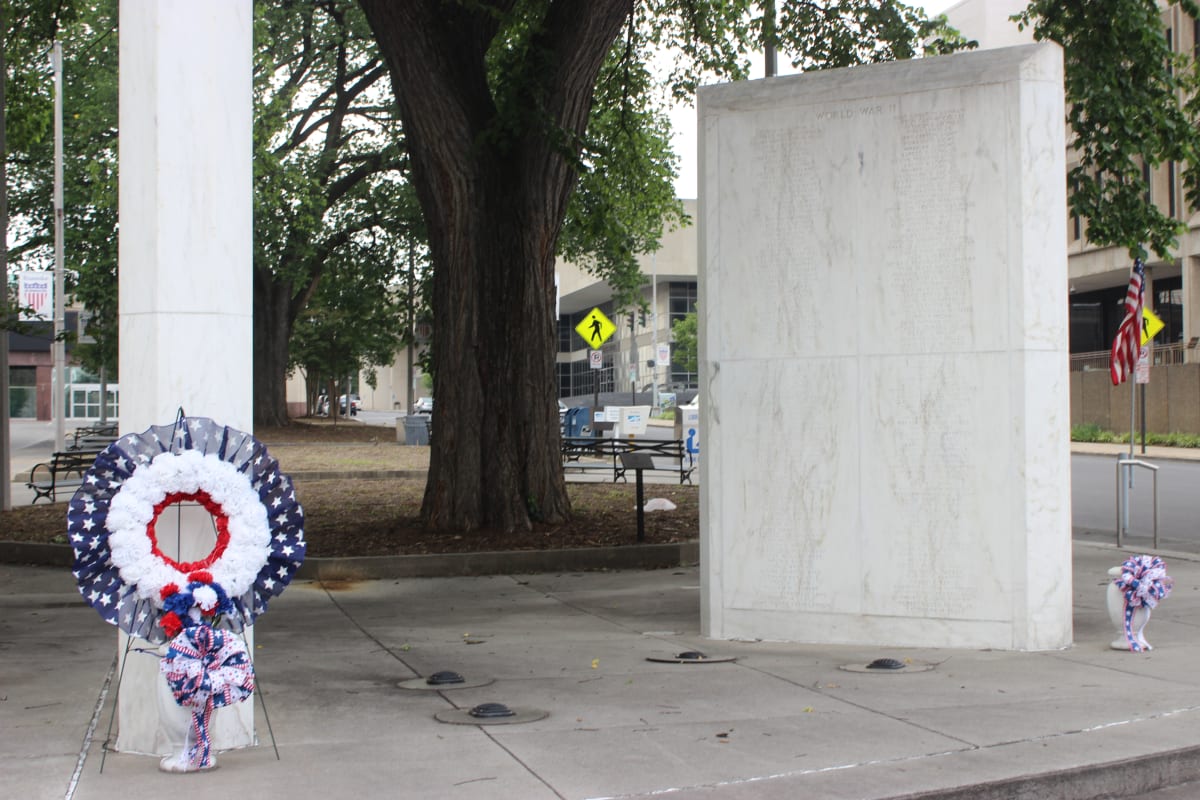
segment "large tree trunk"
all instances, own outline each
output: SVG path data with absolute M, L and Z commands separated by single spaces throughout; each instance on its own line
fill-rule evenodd
M 558 227 L 531 221 L 504 168 L 496 168 L 491 191 L 479 190 L 471 214 L 478 222 L 464 230 L 445 231 L 436 247 L 456 253 L 456 268 L 434 271 L 434 316 L 436 416 L 429 477 L 423 508 L 425 523 L 433 529 L 526 528 L 532 519 L 560 523 L 570 515 L 560 461 L 553 349 L 555 331 L 553 285 L 552 235 Z
M 253 417 L 255 426 L 283 426 L 289 423 L 286 388 L 289 356 L 289 343 L 292 323 L 290 313 L 292 293 L 290 284 L 277 283 L 266 270 L 256 269 L 254 283 L 253 358 Z
M 496 101 L 489 86 L 486 52 L 512 2 L 460 4 L 431 0 L 360 0 L 391 71 L 413 169 L 413 178 L 429 230 L 434 274 L 433 312 L 436 408 L 430 469 L 422 513 L 427 526 L 436 530 L 527 529 L 532 521 L 561 522 L 571 514 L 560 462 L 554 366 L 555 342 L 553 258 L 565 210 L 576 177 L 569 161 L 586 126 L 595 80 L 605 56 L 632 7 L 631 0 L 550 3 L 527 58 L 506 80 L 520 82 L 515 94 Z

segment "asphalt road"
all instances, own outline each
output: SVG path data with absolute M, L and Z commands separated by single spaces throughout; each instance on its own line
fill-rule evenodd
M 1200 553 L 1200 520 L 1198 516 L 1197 494 L 1200 489 L 1200 462 L 1159 459 L 1154 462 L 1157 467 L 1159 548 Z M 1117 520 L 1115 499 L 1117 491 L 1116 456 L 1072 455 L 1072 516 L 1077 538 L 1115 542 Z M 1130 535 L 1126 540 L 1128 544 L 1149 546 L 1153 542 L 1154 479 L 1150 470 L 1135 469 L 1134 485 L 1130 492 Z

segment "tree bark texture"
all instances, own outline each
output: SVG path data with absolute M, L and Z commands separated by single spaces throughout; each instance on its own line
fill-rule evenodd
M 502 18 L 515 2 L 461 4 L 439 0 L 360 0 L 390 70 L 411 160 L 413 177 L 429 230 L 434 276 L 435 415 L 430 468 L 422 513 L 427 527 L 438 530 L 527 529 L 532 521 L 563 522 L 571 514 L 561 467 L 555 368 L 554 252 L 576 175 L 569 159 L 576 157 L 589 114 L 595 80 L 609 48 L 632 9 L 632 0 L 546 1 L 539 31 L 523 60 L 490 85 L 486 55 Z M 514 82 L 518 89 L 502 97 L 504 81 Z
M 287 381 L 289 354 L 288 348 L 293 322 L 291 311 L 292 295 L 292 284 L 277 282 L 267 269 L 256 269 L 254 277 L 253 359 L 254 384 L 253 395 L 253 419 L 257 426 L 283 426 L 289 423 L 287 408 Z

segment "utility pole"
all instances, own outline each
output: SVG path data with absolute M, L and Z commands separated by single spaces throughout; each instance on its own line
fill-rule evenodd
M 651 404 L 653 408 L 660 408 L 660 396 L 658 378 L 658 372 L 660 365 L 658 361 L 658 314 L 657 289 L 656 251 L 651 254 L 652 264 L 651 303 L 652 355 L 654 365 L 650 370 L 652 382 L 652 391 Z
M 9 392 L 9 337 L 7 328 L 10 312 L 8 297 L 7 244 L 8 217 L 6 163 L 7 146 L 5 130 L 6 110 L 5 84 L 6 68 L 5 38 L 0 37 L 0 232 L 4 246 L 0 246 L 0 511 L 12 510 L 11 473 L 10 407 Z M 0 4 L 0 30 L 7 30 L 5 12 L 6 5 Z
M 765 67 L 765 78 L 775 77 L 778 73 L 777 66 L 776 35 L 776 7 L 775 0 L 764 0 L 763 6 L 764 18 L 763 27 Z
M 407 313 L 408 343 L 407 352 L 406 401 L 405 414 L 411 414 L 415 403 L 414 369 L 416 325 L 415 308 L 415 256 L 411 229 L 408 233 Z
M 54 451 L 63 448 L 65 440 L 65 343 L 63 339 L 65 328 L 64 233 L 63 174 L 63 130 L 62 126 L 63 100 L 63 71 L 61 43 L 55 40 L 52 51 L 52 63 L 54 75 L 54 182 L 53 195 L 54 217 L 54 333 L 53 348 L 55 373 L 52 388 L 52 418 L 54 422 Z

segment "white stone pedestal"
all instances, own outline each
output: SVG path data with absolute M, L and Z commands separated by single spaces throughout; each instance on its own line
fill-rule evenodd
M 699 94 L 700 152 L 702 478 L 702 627 L 708 636 L 836 643 L 1038 650 L 1071 644 L 1071 585 L 1064 110 L 1061 53 L 1055 45 L 1035 45 L 704 88 Z
M 191 416 L 205 416 L 247 432 L 252 432 L 252 9 L 251 0 L 122 0 L 120 7 L 120 297 L 121 433 L 140 432 L 154 424 L 171 424 L 181 406 Z M 120 689 L 118 751 L 164 754 L 162 730 L 179 722 L 159 719 L 157 694 L 161 682 L 156 658 L 131 653 Z M 218 750 L 254 744 L 252 699 L 215 714 L 214 741 Z

